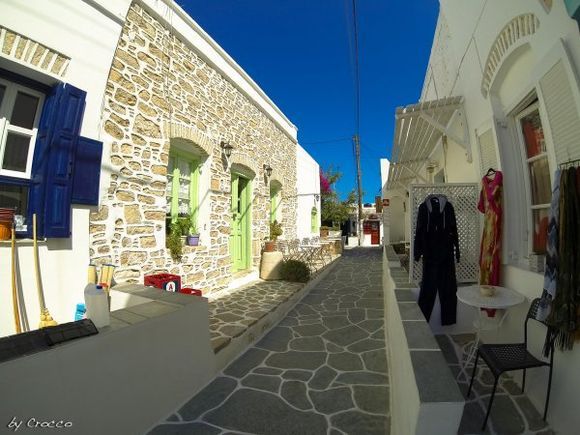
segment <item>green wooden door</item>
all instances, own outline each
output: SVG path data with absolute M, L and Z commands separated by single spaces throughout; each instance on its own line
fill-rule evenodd
M 237 271 L 247 269 L 250 264 L 250 187 L 249 180 L 237 174 L 232 174 L 231 187 L 231 214 L 232 218 L 231 223 L 230 250 L 232 257 L 232 271 Z

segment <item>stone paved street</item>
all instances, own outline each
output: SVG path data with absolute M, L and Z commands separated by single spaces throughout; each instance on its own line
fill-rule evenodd
M 215 295 L 209 295 L 209 311 L 211 343 L 216 353 L 228 345 L 233 338 L 237 337 L 301 289 L 305 285 L 301 283 L 294 283 L 283 281 L 260 281 L 229 292 L 224 292 L 223 297 L 216 298 Z
M 500 379 L 485 434 L 525 434 L 550 435 L 554 433 L 542 419 L 542 415 L 538 411 L 509 374 L 503 374 Z M 471 396 L 466 402 L 462 420 L 458 434 L 476 434 L 481 433 L 481 427 L 493 385 L 494 379 L 492 374 L 484 363 L 480 360 Z M 471 363 L 465 368 L 460 364 L 474 340 L 474 334 L 462 334 L 458 335 L 440 335 L 436 336 L 443 353 L 464 397 L 466 397 L 473 366 Z
M 381 253 L 381 249 L 359 248 L 346 251 L 338 263 L 281 322 L 260 341 L 229 366 L 204 389 L 152 430 L 150 434 L 219 434 L 232 433 L 275 434 L 388 434 L 389 418 L 389 389 L 385 345 Z

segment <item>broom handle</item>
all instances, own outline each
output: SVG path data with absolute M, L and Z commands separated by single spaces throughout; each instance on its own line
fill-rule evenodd
M 37 217 L 35 213 L 33 215 L 33 246 L 34 256 L 35 270 L 37 289 L 40 306 L 41 312 L 42 313 L 46 310 L 46 306 L 42 289 L 42 285 L 40 273 L 39 260 L 38 256 L 37 235 Z
M 16 247 L 15 228 L 13 223 L 11 230 L 11 240 L 12 262 L 11 266 L 12 272 L 12 287 L 13 307 L 15 322 L 16 333 L 21 333 L 22 331 L 20 318 L 16 277 Z

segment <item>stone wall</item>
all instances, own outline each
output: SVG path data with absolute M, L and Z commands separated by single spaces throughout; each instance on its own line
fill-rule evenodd
M 101 205 L 97 212 L 91 214 L 91 258 L 96 264 L 111 263 L 117 266 L 115 281 L 142 281 L 144 274 L 163 272 L 179 274 L 184 284 L 210 292 L 224 288 L 231 280 L 231 258 L 229 252 L 230 214 L 230 170 L 224 162 L 219 144 L 223 139 L 234 146 L 232 161 L 256 174 L 252 184 L 252 262 L 255 269 L 259 265 L 261 241 L 269 234 L 269 185 L 263 174 L 263 164 L 267 163 L 274 168 L 274 176 L 283 186 L 282 220 L 285 236 L 292 239 L 296 233 L 296 143 L 231 82 L 203 60 L 189 44 L 178 39 L 147 11 L 137 4 L 132 4 L 115 55 L 107 84 L 103 120 L 108 159 L 103 161 L 103 168 L 112 171 L 107 191 L 101 193 Z M 205 158 L 200 177 L 200 198 L 205 198 L 198 223 L 202 230 L 201 247 L 184 247 L 184 254 L 180 262 L 173 261 L 165 245 L 166 175 L 171 139 L 177 139 Z

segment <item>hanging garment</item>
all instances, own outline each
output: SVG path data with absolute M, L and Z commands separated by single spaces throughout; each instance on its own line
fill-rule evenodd
M 478 206 L 478 210 L 484 214 L 484 225 L 481 242 L 480 251 L 480 284 L 495 285 L 499 285 L 500 278 L 501 258 L 502 206 L 502 196 L 503 174 L 501 171 L 496 171 L 494 178 L 490 180 L 486 175 L 482 179 L 482 187 Z
M 429 321 L 437 293 L 441 304 L 441 325 L 448 325 L 456 323 L 457 287 L 454 260 L 460 261 L 459 243 L 455 213 L 453 206 L 444 195 L 429 195 L 419 207 L 414 244 L 414 258 L 416 262 L 423 256 L 423 275 L 418 303 L 425 317 Z
M 580 321 L 578 317 L 580 306 L 580 296 L 579 292 L 580 282 L 580 229 L 578 223 L 580 219 L 580 190 L 578 185 L 577 174 L 578 168 L 570 168 L 562 171 L 560 182 L 559 211 L 558 263 L 557 284 L 555 295 L 547 321 L 555 329 L 554 338 L 557 345 L 562 349 L 572 349 L 576 332 L 580 325 Z

